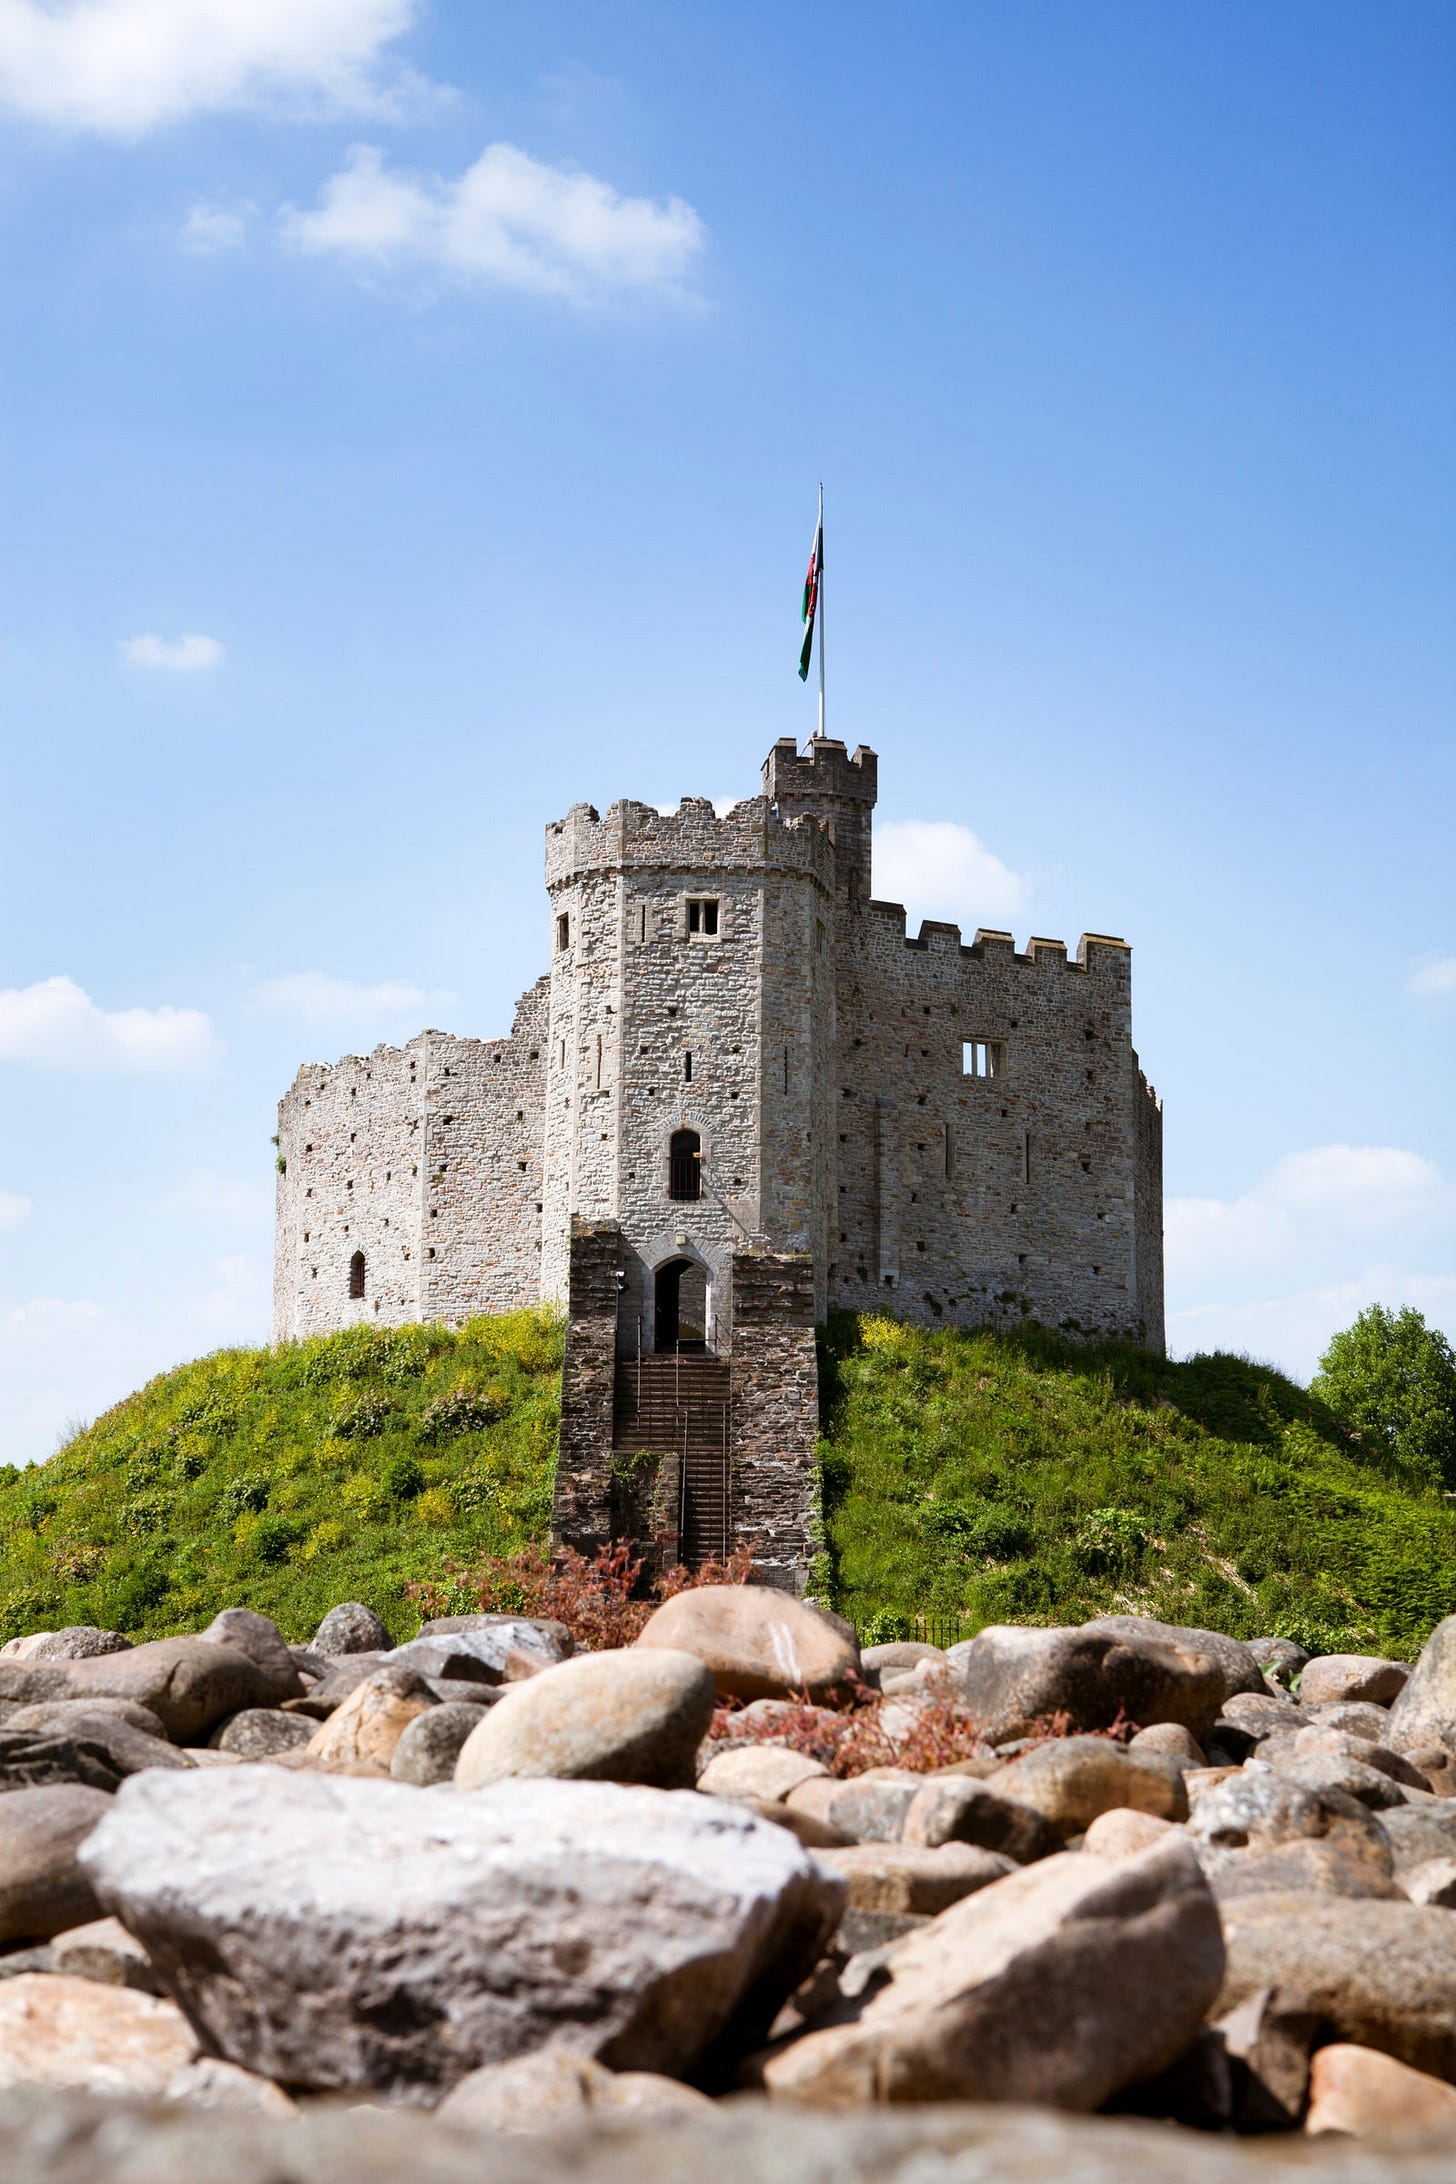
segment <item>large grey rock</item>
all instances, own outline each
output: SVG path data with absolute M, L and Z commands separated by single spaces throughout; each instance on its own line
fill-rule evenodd
M 366 1651 L 340 1656 L 332 1664 L 327 1674 L 320 1678 L 299 1698 L 284 1702 L 285 1710 L 307 1716 L 315 1720 L 326 1720 L 361 1683 L 391 1662 L 393 1655 L 387 1651 Z
M 226 1645 L 247 1656 L 268 1680 L 267 1704 L 276 1705 L 302 1695 L 305 1686 L 294 1657 L 275 1622 L 255 1611 L 237 1607 L 222 1610 L 200 1635 L 206 1641 Z
M 909 1803 L 901 1833 L 903 1843 L 931 1846 L 957 1841 L 1006 1855 L 1019 1864 L 1027 1864 L 1060 1850 L 1062 1838 L 1041 1812 L 999 1792 L 994 1785 L 968 1777 L 947 1776 L 927 1778 Z
M 512 1653 L 526 1657 L 544 1668 L 574 1656 L 577 1649 L 569 1628 L 557 1620 L 496 1613 L 485 1613 L 432 1619 L 421 1624 L 416 1640 L 409 1643 L 455 1638 L 469 1639 L 477 1649 L 475 1658 L 496 1662 L 503 1670 Z
M 67 1667 L 71 1695 L 84 1697 L 98 1694 L 135 1700 L 157 1716 L 169 1737 L 177 1743 L 201 1742 L 218 1720 L 245 1707 L 269 1703 L 269 1679 L 253 1660 L 233 1647 L 194 1637 L 150 1641 L 121 1654 L 72 1662 Z
M 1396 1874 L 1401 1874 L 1409 1868 L 1436 1858 L 1456 1858 L 1456 1800 L 1445 1800 L 1436 1804 L 1424 1803 L 1393 1809 L 1381 1815 L 1380 1826 L 1391 1846 Z
M 390 1773 L 394 1779 L 425 1787 L 452 1781 L 460 1751 L 474 1729 L 484 1720 L 487 1709 L 476 1705 L 452 1702 L 437 1705 L 419 1714 L 407 1724 L 390 1758 Z
M 1244 1896 L 1221 1904 L 1229 1962 L 1217 2009 L 1228 2012 L 1263 1989 L 1279 1989 L 1283 2005 L 1303 2011 L 1334 2038 L 1372 2047 L 1446 2080 L 1456 2078 L 1456 1919 L 1445 1909 L 1305 1893 Z
M 1245 1771 L 1212 1788 L 1194 1804 L 1186 1832 L 1221 1903 L 1240 1895 L 1306 1890 L 1352 1897 L 1395 1898 L 1391 1847 L 1380 1823 L 1366 1806 L 1339 1788 L 1310 1787 L 1271 1770 Z
M 494 1686 L 558 1664 L 572 1655 L 531 1621 L 508 1618 L 484 1628 L 451 1633 L 422 1631 L 415 1639 L 395 1649 L 388 1659 L 403 1662 L 430 1679 L 477 1682 Z
M 111 1804 L 108 1794 L 76 1783 L 14 1791 L 0 1797 L 0 1944 L 31 1938 L 43 1939 L 98 1917 L 98 1907 L 89 1876 L 78 1865 L 76 1852 Z
M 1351 1753 L 1297 1752 L 1286 1749 L 1259 1763 L 1310 1789 L 1340 1789 L 1376 1812 L 1407 1803 L 1405 1789 L 1387 1772 L 1367 1764 Z
M 769 2090 L 780 2097 L 833 2105 L 934 2100 L 1039 2101 L 1066 2108 L 1096 2108 L 1122 2087 L 1166 2068 L 1187 2047 L 1219 1989 L 1225 1962 L 1217 1910 L 1189 1846 L 1174 1841 L 1115 1865 L 1086 1854 L 1060 1854 L 996 1882 L 878 1954 L 864 1991 L 834 2005 L 835 2022 L 815 2027 L 766 2060 L 762 2073 Z
M 1317 1724 L 1290 1734 L 1280 1734 L 1264 1740 L 1258 1748 L 1257 1760 L 1280 1771 L 1298 1771 L 1300 1764 L 1309 1759 L 1335 1757 L 1348 1759 L 1384 1774 L 1391 1782 L 1429 1792 L 1430 1782 L 1408 1758 L 1361 1736 Z
M 865 1843 L 818 1851 L 821 1861 L 848 1883 L 848 1911 L 933 1916 L 1015 1871 L 1014 1863 L 1003 1855 L 968 1844 L 948 1843 L 934 1848 L 896 1843 Z
M 338 1604 L 327 1612 L 311 1642 L 311 1650 L 327 1656 L 389 1651 L 393 1643 L 388 1630 L 376 1612 L 360 1602 Z
M 1224 1700 L 1237 1694 L 1261 1692 L 1267 1689 L 1261 1664 L 1247 1643 L 1204 1628 L 1171 1625 L 1149 1617 L 1119 1614 L 1094 1619 L 1082 1627 L 1089 1630 L 1114 1634 L 1132 1642 L 1154 1637 L 1199 1660 L 1211 1657 L 1222 1672 Z
M 132 1774 L 146 1768 L 186 1769 L 190 1761 L 166 1739 L 142 1733 L 114 1715 L 90 1714 L 80 1709 L 52 1729 L 16 1732 L 9 1722 L 0 1725 L 0 1791 L 13 1792 L 20 1789 L 67 1783 L 83 1784 L 109 1793 Z
M 1395 1749 L 1408 1750 L 1417 1745 L 1430 1744 L 1456 1749 L 1456 1615 L 1440 1621 L 1423 1648 L 1408 1679 L 1391 1705 L 1383 1740 Z
M 130 1650 L 131 1642 L 120 1633 L 83 1625 L 65 1627 L 57 1631 L 37 1633 L 25 1638 L 10 1641 L 0 1650 L 3 1654 L 24 1660 L 65 1661 L 97 1657 Z
M 225 2058 L 302 2088 L 377 2086 L 405 2099 L 427 2098 L 474 2067 L 554 2044 L 617 2067 L 689 2072 L 718 2037 L 761 2027 L 816 1960 L 841 1911 L 846 1890 L 787 1833 L 724 1801 L 593 1782 L 512 1782 L 478 1793 L 247 1766 L 169 1779 L 142 1775 L 126 1785 L 82 1854 L 100 1899 L 141 1940 L 164 1985 Z
M 1027 1806 L 1041 1815 L 1063 1840 L 1083 1832 L 1101 1812 L 1126 1807 L 1178 1822 L 1190 1810 L 1179 1758 L 1145 1749 L 1137 1753 L 1104 1737 L 1075 1736 L 1049 1740 L 1028 1750 L 995 1777 L 995 1794 Z
M 697 1775 L 697 1787 L 707 1794 L 783 1800 L 804 1781 L 828 1778 L 828 1770 L 822 1763 L 783 1745 L 745 1744 L 720 1748 Z
M 763 1586 L 706 1586 L 683 1591 L 654 1611 L 636 1642 L 643 1649 L 663 1648 L 691 1653 L 712 1669 L 720 1695 L 752 1700 L 762 1697 L 788 1698 L 805 1691 L 815 1701 L 843 1688 L 860 1670 L 859 1646 L 845 1623 L 785 1593 Z
M 695 1655 L 661 1649 L 631 1649 L 579 1655 L 508 1689 L 471 1734 L 459 1755 L 454 1781 L 464 1790 L 514 1778 L 592 1779 L 678 1788 L 693 1784 L 697 1750 L 712 1718 L 717 1696 L 712 1673 Z
M 17 2184 L 403 2184 L 683 2184 L 683 2180 L 753 2179 L 755 2184 L 1160 2184 L 1248 2184 L 1299 2177 L 1321 2184 L 1450 2184 L 1450 2143 L 1425 2147 L 1245 2140 L 1150 2122 L 975 2103 L 893 2111 L 801 2112 L 741 2098 L 703 2117 L 588 2117 L 579 2125 L 538 2135 L 470 2121 L 330 2103 L 307 2104 L 296 2116 L 203 2111 L 186 2104 L 107 2101 L 39 2089 L 0 2095 L 0 2170 Z
M 7 1711 L 2 1722 L 5 1729 L 14 1733 L 47 1732 L 67 1729 L 76 1721 L 105 1717 L 120 1720 L 142 1734 L 165 1740 L 165 1731 L 157 1716 L 148 1709 L 129 1700 L 96 1696 L 85 1698 L 53 1699 Z
M 1203 1744 L 1227 1693 L 1229 1672 L 1220 1652 L 1146 1632 L 1088 1626 L 1049 1629 L 990 1625 L 976 1637 L 948 1649 L 948 1660 L 964 1678 L 966 1702 L 988 1739 L 996 1743 L 1039 1732 L 1060 1714 L 1076 1732 L 1109 1728 L 1120 1713 L 1140 1727 L 1167 1720 L 1180 1722 Z
M 301 1749 L 308 1744 L 313 1733 L 313 1724 L 305 1717 L 284 1712 L 279 1708 L 252 1708 L 235 1714 L 213 1733 L 210 1743 L 214 1749 L 235 1754 L 243 1760 L 266 1760 L 283 1752 Z
M 1379 1657 L 1335 1654 L 1313 1658 L 1304 1669 L 1300 1681 L 1300 1703 L 1307 1707 L 1325 1703 L 1366 1702 L 1389 1706 L 1399 1695 L 1412 1673 L 1408 1665 Z

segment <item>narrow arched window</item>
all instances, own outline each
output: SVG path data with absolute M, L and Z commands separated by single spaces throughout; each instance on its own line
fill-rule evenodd
M 366 1262 L 364 1252 L 357 1250 L 352 1254 L 349 1264 L 348 1294 L 351 1299 L 362 1299 L 365 1295 Z
M 669 1197 L 676 1201 L 695 1201 L 701 1197 L 701 1147 L 699 1133 L 683 1128 L 671 1134 L 669 1151 Z

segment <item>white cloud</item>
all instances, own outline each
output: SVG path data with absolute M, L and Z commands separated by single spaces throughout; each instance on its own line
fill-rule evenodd
M 24 988 L 0 990 L 0 1059 L 71 1070 L 117 1069 L 143 1071 L 193 1068 L 217 1051 L 210 1019 L 199 1010 L 171 1006 L 104 1011 L 73 979 L 59 975 Z
M 233 207 L 197 203 L 190 208 L 181 231 L 182 247 L 193 254 L 202 256 L 217 255 L 239 247 L 245 242 L 249 224 L 257 209 L 251 201 L 242 201 Z
M 167 640 L 152 632 L 121 641 L 118 649 L 127 664 L 144 670 L 174 673 L 193 673 L 210 671 L 221 663 L 225 655 L 223 645 L 213 637 L 197 633 L 188 633 L 174 640 Z
M 50 124 L 132 138 L 154 127 L 200 112 L 247 108 L 309 119 L 347 112 L 394 115 L 418 105 L 428 88 L 418 77 L 383 60 L 383 49 L 411 26 L 419 12 L 419 0 L 0 0 L 0 103 Z
M 1005 865 L 969 828 L 951 821 L 887 821 L 876 828 L 873 845 L 873 890 L 880 899 L 905 903 L 912 928 L 923 918 L 959 923 L 967 934 L 989 921 L 1013 917 L 1025 907 L 1030 891 L 1028 880 Z
M 1407 1226 L 1416 1214 L 1437 1210 L 1449 1196 L 1437 1165 L 1412 1151 L 1391 1147 L 1356 1147 L 1336 1144 L 1282 1156 L 1254 1188 L 1235 1199 L 1172 1197 L 1165 1204 L 1165 1235 L 1169 1266 L 1183 1278 L 1220 1268 L 1263 1266 L 1337 1233 Z
M 446 990 L 426 990 L 405 982 L 387 981 L 369 985 L 316 972 L 285 974 L 259 983 L 250 996 L 256 1007 L 293 1014 L 313 1024 L 352 1020 L 370 1016 L 418 1015 L 429 1008 L 453 1006 L 457 997 Z
M 1430 1325 L 1456 1332 L 1456 1278 L 1425 1275 L 1391 1263 L 1375 1261 L 1333 1281 L 1311 1283 L 1283 1293 L 1207 1301 L 1170 1310 L 1167 1323 L 1168 1347 L 1174 1355 L 1221 1349 L 1277 1361 L 1279 1367 L 1305 1381 L 1312 1375 L 1334 1332 L 1349 1325 L 1361 1310 L 1376 1301 L 1396 1310 L 1410 1303 L 1423 1312 Z
M 0 1231 L 17 1226 L 27 1218 L 32 1210 L 32 1200 L 23 1194 L 0 1189 Z
M 1412 969 L 1407 980 L 1407 990 L 1412 996 L 1422 999 L 1444 999 L 1456 995 L 1456 956 L 1443 956 L 1430 954 L 1421 958 Z
M 425 273 L 463 284 L 522 290 L 583 303 L 617 294 L 676 290 L 703 245 L 705 230 L 696 212 L 681 199 L 628 198 L 595 176 L 551 166 L 507 143 L 494 143 L 457 179 L 386 169 L 383 151 L 367 144 L 353 147 L 342 170 L 326 181 L 314 210 L 285 207 L 279 218 L 284 242 L 299 252 L 334 256 L 360 270 Z
M 1336 1144 L 1285 1156 L 1274 1166 L 1265 1188 L 1269 1196 L 1290 1208 L 1316 1210 L 1338 1219 L 1365 1225 L 1403 1219 L 1412 1208 L 1435 1197 L 1444 1187 L 1440 1169 L 1429 1160 L 1413 1152 L 1393 1147 L 1358 1147 Z

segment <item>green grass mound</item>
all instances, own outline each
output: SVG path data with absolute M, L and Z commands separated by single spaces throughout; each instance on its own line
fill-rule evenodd
M 203 1626 L 222 1605 L 248 1605 L 273 1617 L 292 1641 L 305 1639 L 331 1604 L 351 1597 L 371 1604 L 400 1636 L 415 1628 L 403 1588 L 410 1579 L 438 1576 L 446 1560 L 508 1551 L 547 1534 L 558 1416 L 562 1331 L 555 1315 L 526 1311 L 450 1329 L 431 1325 L 384 1331 L 361 1327 L 272 1350 L 224 1350 L 159 1377 L 98 1419 L 43 1466 L 0 1469 L 0 1635 L 83 1622 L 145 1638 Z
M 1437 1620 L 1456 1610 L 1456 1505 L 1377 1455 L 1320 1403 L 1273 1369 L 1223 1354 L 1172 1363 L 1122 1344 L 1074 1344 L 1034 1329 L 1016 1334 L 917 1330 L 886 1318 L 843 1316 L 832 1324 L 824 1351 L 826 1584 L 841 1612 L 885 1638 L 908 1633 L 917 1614 L 962 1619 L 968 1633 L 988 1622 L 1072 1623 L 1106 1612 L 1133 1612 L 1244 1636 L 1283 1635 L 1320 1651 L 1367 1651 L 1412 1659 Z

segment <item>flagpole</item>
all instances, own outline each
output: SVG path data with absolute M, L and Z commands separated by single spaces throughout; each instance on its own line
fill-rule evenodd
M 823 520 L 823 488 L 821 480 L 819 491 L 818 529 L 820 544 L 820 562 L 818 596 L 819 680 L 818 735 L 821 740 L 825 735 L 825 630 Z

